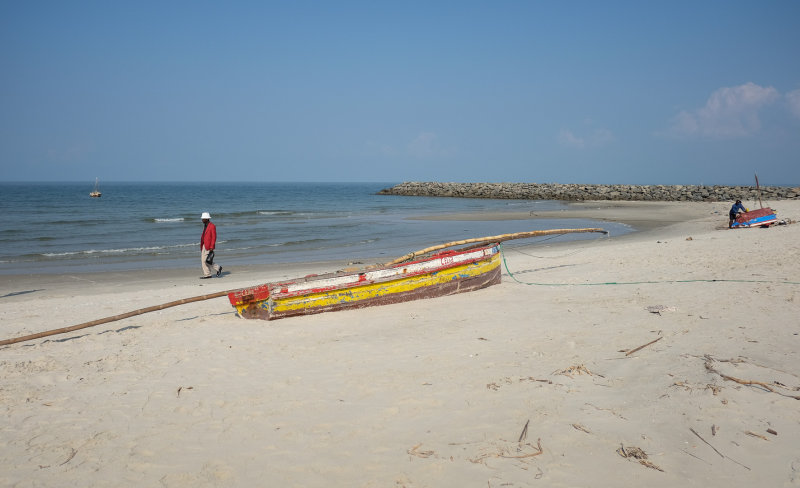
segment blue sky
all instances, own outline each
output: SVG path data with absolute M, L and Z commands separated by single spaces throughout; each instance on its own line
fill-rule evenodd
M 461 181 L 656 184 L 752 184 L 756 171 L 762 184 L 800 186 L 800 1 L 687 1 L 349 2 L 207 2 L 5 1 L 0 4 L 0 181 L 223 181 Z

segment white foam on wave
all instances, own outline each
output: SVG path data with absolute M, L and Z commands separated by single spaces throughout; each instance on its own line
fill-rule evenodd
M 167 246 L 133 247 L 135 248 L 105 249 L 94 249 L 74 251 L 43 253 L 39 255 L 50 258 L 77 255 L 108 254 L 138 253 L 141 252 L 158 252 L 170 249 L 192 247 L 198 246 L 198 243 L 184 243 L 175 245 Z

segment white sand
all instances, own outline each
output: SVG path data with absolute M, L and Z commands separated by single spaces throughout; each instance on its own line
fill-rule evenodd
M 615 204 L 589 202 L 570 212 L 636 223 L 647 230 L 617 239 L 522 248 L 509 243 L 504 254 L 513 277 L 504 272 L 503 283 L 478 292 L 388 306 L 264 322 L 237 318 L 225 297 L 198 302 L 66 334 L 0 348 L 0 486 L 328 487 L 583 486 L 609 487 L 740 486 L 800 486 L 800 400 L 800 346 L 800 224 L 761 229 L 727 230 L 727 203 Z M 82 275 L 3 277 L 0 283 L 0 340 L 67 326 L 183 298 L 332 269 L 309 265 L 256 270 L 229 269 L 222 279 L 197 280 L 198 272 L 167 271 Z M 800 201 L 772 203 L 781 218 L 800 219 Z M 616 452 L 623 445 L 628 453 L 644 450 L 651 468 Z M 722 376 L 768 385 L 742 384 Z M 660 339 L 628 356 L 625 352 Z

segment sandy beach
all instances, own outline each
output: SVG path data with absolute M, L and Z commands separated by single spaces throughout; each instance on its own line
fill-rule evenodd
M 588 218 L 631 223 L 639 232 L 593 241 L 506 247 L 502 284 L 475 292 L 408 303 L 265 322 L 239 319 L 225 297 L 188 304 L 62 335 L 0 347 L 0 486 L 184 487 L 549 487 L 800 486 L 800 223 L 768 228 L 727 230 L 728 203 L 584 202 L 558 212 L 557 218 Z M 336 269 L 349 263 L 311 263 L 273 267 L 226 268 L 221 279 L 198 280 L 199 270 L 164 270 L 93 274 L 4 276 L 0 282 L 0 340 L 60 328 L 175 300 Z M 770 202 L 780 219 L 800 220 L 800 201 Z M 438 218 L 535 219 L 554 215 L 527 213 Z

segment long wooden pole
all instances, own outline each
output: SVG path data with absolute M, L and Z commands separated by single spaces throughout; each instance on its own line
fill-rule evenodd
M 150 312 L 164 309 L 188 303 L 210 299 L 224 296 L 235 290 L 230 290 L 221 292 L 188 298 L 183 299 L 159 305 L 149 307 L 117 315 L 76 325 L 14 338 L 0 341 L 1 346 L 23 342 L 54 335 L 61 334 L 120 320 L 134 316 Z
M 763 205 L 762 201 L 760 188 L 758 178 L 756 173 L 755 175 L 755 179 L 756 183 L 757 191 L 759 202 L 760 208 L 763 208 Z
M 497 243 L 509 240 L 553 235 L 571 233 L 587 233 L 591 232 L 608 233 L 606 230 L 598 228 L 581 228 L 579 229 L 558 229 L 531 231 L 468 239 L 450 242 L 430 247 L 404 255 L 390 262 L 385 264 L 387 266 L 397 264 L 414 258 L 421 255 L 434 251 L 464 244 L 487 242 Z

